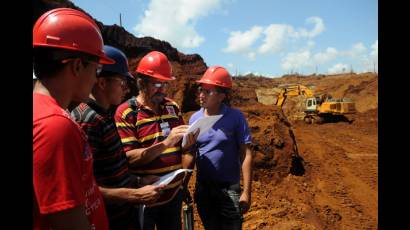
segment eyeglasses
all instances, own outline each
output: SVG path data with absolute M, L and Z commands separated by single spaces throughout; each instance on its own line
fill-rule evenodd
M 80 58 L 80 60 L 84 63 L 88 65 L 88 64 L 93 63 L 97 64 L 96 72 L 96 76 L 97 76 L 101 73 L 103 66 L 104 65 L 98 63 L 98 62 L 82 59 L 84 58 Z M 76 58 L 67 58 L 60 61 L 63 63 L 68 63 L 68 62 L 73 60 Z
M 101 73 L 103 66 L 103 65 L 93 61 L 83 60 L 82 60 L 83 62 L 88 64 L 93 63 L 97 64 L 96 72 L 96 76 L 97 76 Z
M 198 87 L 198 91 L 199 95 L 201 93 L 203 93 L 207 95 L 212 95 L 218 92 L 216 89 L 207 89 L 200 87 Z
M 127 81 L 124 79 L 116 77 L 108 77 L 108 79 L 118 81 L 116 82 L 120 82 L 120 86 L 123 87 L 127 87 Z
M 149 82 L 150 84 L 156 88 L 167 87 L 168 86 L 168 82 Z

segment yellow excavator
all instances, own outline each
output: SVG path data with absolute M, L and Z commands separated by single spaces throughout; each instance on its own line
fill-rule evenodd
M 304 121 L 310 124 L 326 122 L 331 121 L 337 121 L 341 120 L 350 122 L 345 115 L 350 114 L 356 113 L 355 104 L 351 99 L 347 98 L 332 98 L 329 94 L 315 95 L 314 90 L 300 84 L 290 84 L 286 85 L 279 86 L 280 90 L 277 100 L 275 104 L 277 106 L 282 107 L 287 97 L 296 96 L 302 95 L 305 99 L 304 104 Z

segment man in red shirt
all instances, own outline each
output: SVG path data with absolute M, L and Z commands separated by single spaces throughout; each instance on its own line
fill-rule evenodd
M 47 12 L 38 19 L 33 28 L 33 68 L 38 81 L 33 91 L 33 190 L 34 194 L 33 205 L 33 219 L 34 229 L 108 229 L 108 223 L 103 200 L 93 175 L 93 159 L 87 142 L 87 138 L 81 129 L 71 118 L 66 110 L 70 103 L 79 102 L 86 100 L 96 80 L 96 76 L 101 69 L 101 64 L 110 64 L 115 62 L 104 54 L 103 47 L 103 41 L 100 30 L 93 20 L 82 12 L 66 8 L 59 8 Z

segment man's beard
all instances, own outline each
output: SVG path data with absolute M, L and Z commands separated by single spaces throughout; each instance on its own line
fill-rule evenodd
M 162 93 L 158 93 L 158 92 L 154 94 L 151 98 L 151 102 L 157 105 L 163 102 L 163 100 L 166 95 L 167 94 Z

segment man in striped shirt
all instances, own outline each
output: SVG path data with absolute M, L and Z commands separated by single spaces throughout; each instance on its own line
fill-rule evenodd
M 137 203 L 149 203 L 155 201 L 159 196 L 159 191 L 160 187 L 151 185 L 136 189 L 135 177 L 129 171 L 126 156 L 122 148 L 120 138 L 117 133 L 113 116 L 109 113 L 110 106 L 115 106 L 120 104 L 128 90 L 126 84 L 127 78 L 134 78 L 128 71 L 128 63 L 125 54 L 116 48 L 106 45 L 103 50 L 108 56 L 117 62 L 111 65 L 104 65 L 87 103 L 82 103 L 72 111 L 72 115 L 87 135 L 93 156 L 94 175 L 105 202 L 110 228 L 118 230 L 125 229 L 140 229 L 137 216 L 137 210 L 133 205 Z
M 187 135 L 187 141 L 185 146 L 181 146 L 181 139 L 186 134 L 188 126 L 184 124 L 178 105 L 173 101 L 166 97 L 166 88 L 169 80 L 175 79 L 171 76 L 171 66 L 166 56 L 162 52 L 152 51 L 142 58 L 136 70 L 139 93 L 137 97 L 133 97 L 119 106 L 114 117 L 120 137 L 130 165 L 130 171 L 140 176 L 153 175 L 160 176 L 178 169 L 183 168 L 193 167 L 193 156 L 189 154 L 184 154 L 186 149 L 193 145 L 199 132 Z M 180 216 L 182 203 L 182 193 L 181 188 L 183 184 L 183 177 L 166 187 L 159 199 L 153 204 L 146 206 L 144 213 L 144 229 L 154 229 L 161 230 L 163 229 L 178 230 L 182 229 Z

